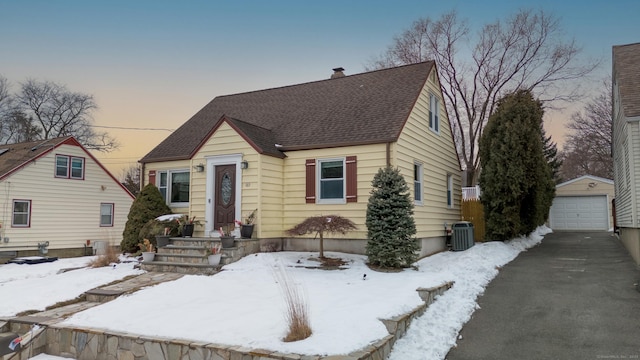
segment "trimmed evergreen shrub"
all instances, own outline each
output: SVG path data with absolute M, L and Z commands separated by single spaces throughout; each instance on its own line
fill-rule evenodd
M 138 243 L 142 243 L 141 231 L 147 222 L 161 215 L 170 214 L 171 210 L 165 202 L 160 192 L 154 184 L 147 184 L 133 202 L 129 212 L 128 217 L 123 234 L 123 239 L 121 243 L 121 251 L 135 253 L 138 249 Z
M 533 98 L 529 90 L 520 90 L 506 96 L 498 101 L 498 107 L 491 116 L 481 138 L 479 151 L 482 164 L 482 171 L 480 175 L 480 185 L 482 189 L 481 201 L 484 207 L 487 238 L 494 240 L 508 240 L 520 235 L 527 235 L 545 222 L 555 190 L 551 166 L 544 156 L 542 126 L 543 111 L 541 102 Z
M 373 187 L 369 200 L 366 215 L 366 225 L 368 229 L 368 241 L 366 247 L 369 264 L 387 268 L 393 268 L 408 267 L 416 260 L 419 247 L 415 238 L 416 228 L 413 216 L 413 204 L 406 181 L 398 169 L 388 167 L 378 171 L 372 182 Z

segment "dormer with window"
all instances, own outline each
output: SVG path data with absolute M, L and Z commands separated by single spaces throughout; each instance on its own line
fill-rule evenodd
M 56 155 L 55 159 L 55 177 L 69 179 L 84 180 L 85 170 L 85 159 L 81 157 L 70 156 L 66 155 Z

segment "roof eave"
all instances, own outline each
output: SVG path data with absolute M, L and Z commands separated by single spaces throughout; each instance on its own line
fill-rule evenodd
M 166 157 L 146 158 L 140 159 L 138 162 L 142 164 L 170 161 L 188 160 L 192 159 L 191 158 L 190 154 L 186 156 L 178 156 Z
M 384 144 L 396 142 L 398 140 L 397 136 L 392 138 L 371 140 L 367 141 L 347 142 L 338 143 L 318 144 L 292 145 L 294 146 L 282 146 L 278 148 L 284 152 L 289 151 L 312 150 L 317 149 L 336 148 L 340 147 L 359 146 L 363 145 Z

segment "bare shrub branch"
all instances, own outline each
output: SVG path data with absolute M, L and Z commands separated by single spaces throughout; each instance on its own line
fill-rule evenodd
M 89 263 L 89 267 L 95 268 L 109 266 L 112 264 L 120 262 L 119 258 L 119 254 L 117 251 L 115 246 L 110 246 L 110 245 L 106 247 L 105 254 L 100 255 Z
M 286 307 L 285 316 L 288 326 L 288 332 L 283 341 L 288 342 L 298 341 L 308 338 L 313 333 L 310 324 L 310 320 L 306 297 L 303 292 L 301 293 L 299 287 L 295 282 L 290 273 L 282 266 L 275 266 L 273 269 L 274 278 L 279 285 L 284 298 Z

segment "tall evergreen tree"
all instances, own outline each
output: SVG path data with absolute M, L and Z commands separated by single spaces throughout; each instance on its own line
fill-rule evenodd
M 487 237 L 496 240 L 507 240 L 520 235 L 528 234 L 545 221 L 548 214 L 548 208 L 553 198 L 550 194 L 555 190 L 551 168 L 544 155 L 542 127 L 543 108 L 540 101 L 535 100 L 529 90 L 520 90 L 506 96 L 500 100 L 495 113 L 491 116 L 480 143 L 480 156 L 484 167 L 480 177 L 480 184 L 483 190 L 481 198 L 485 212 Z
M 160 192 L 156 186 L 152 184 L 147 184 L 136 198 L 132 204 L 129 212 L 128 217 L 123 234 L 123 239 L 121 243 L 121 250 L 125 252 L 137 252 L 137 244 L 143 241 L 140 233 L 145 224 L 150 220 L 162 215 L 171 213 L 171 210 L 165 202 Z
M 378 171 L 372 182 L 373 187 L 369 200 L 366 215 L 366 225 L 368 229 L 368 241 L 366 247 L 366 251 L 370 264 L 385 267 L 396 268 L 410 266 L 417 258 L 416 252 L 419 248 L 415 238 L 416 228 L 413 216 L 413 204 L 406 181 L 398 169 L 388 167 Z
M 537 225 L 541 225 L 545 223 L 549 215 L 549 211 L 556 193 L 556 185 L 562 182 L 560 167 L 562 167 L 562 161 L 559 156 L 556 143 L 551 140 L 551 135 L 547 136 L 541 120 L 540 125 L 543 144 L 543 154 L 550 174 L 550 178 L 542 174 L 541 182 L 540 184 L 542 191 L 542 207 L 538 217 Z
M 559 157 L 558 154 L 557 144 L 551 140 L 551 135 L 547 136 L 541 122 L 541 132 L 543 143 L 543 148 L 544 156 L 546 160 L 549 165 L 552 172 L 552 177 L 556 184 L 560 183 L 562 180 L 560 174 L 560 169 L 562 165 L 562 162 Z

